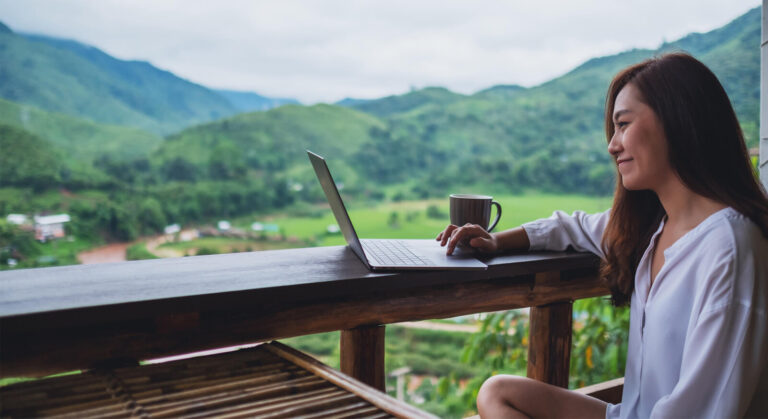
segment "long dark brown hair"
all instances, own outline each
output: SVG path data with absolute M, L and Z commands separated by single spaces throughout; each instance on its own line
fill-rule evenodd
M 764 190 L 753 174 L 741 128 L 726 92 L 714 74 L 703 64 L 686 53 L 669 53 L 629 67 L 615 76 L 608 90 L 605 109 L 605 132 L 609 143 L 614 134 L 613 114 L 616 97 L 627 84 L 631 84 L 640 91 L 640 100 L 651 108 L 661 121 L 668 143 L 670 165 L 688 189 L 698 194 L 731 207 L 752 220 L 768 239 L 768 199 Z M 610 218 L 602 240 L 606 258 L 601 268 L 601 275 L 611 290 L 614 304 L 627 304 L 633 291 L 635 273 L 642 256 L 665 213 L 657 195 L 649 190 L 627 190 L 622 183 L 621 174 L 617 172 L 618 179 Z

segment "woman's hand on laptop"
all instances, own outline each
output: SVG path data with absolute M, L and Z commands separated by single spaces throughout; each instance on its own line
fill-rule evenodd
M 436 240 L 439 241 L 441 246 L 447 246 L 446 254 L 451 255 L 455 249 L 457 245 L 467 245 L 472 248 L 485 253 L 495 253 L 498 249 L 498 242 L 496 236 L 489 233 L 479 225 L 473 224 L 467 224 L 461 227 L 454 225 L 450 225 L 442 232 L 437 236 Z

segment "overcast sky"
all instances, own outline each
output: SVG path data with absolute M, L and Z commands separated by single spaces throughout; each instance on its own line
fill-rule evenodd
M 631 48 L 655 48 L 665 40 L 671 41 L 691 32 L 705 32 L 725 24 L 759 4 L 760 0 L 523 0 L 492 1 L 406 0 L 292 0 L 270 1 L 233 0 L 0 0 L 0 20 L 16 31 L 38 33 L 75 40 L 95 46 L 118 58 L 144 60 L 192 81 L 211 87 L 253 91 L 270 96 L 295 98 L 305 103 L 333 102 L 346 97 L 371 98 L 407 92 L 412 87 L 443 86 L 462 93 L 469 93 L 498 84 L 536 85 L 564 73 L 591 57 L 612 54 Z

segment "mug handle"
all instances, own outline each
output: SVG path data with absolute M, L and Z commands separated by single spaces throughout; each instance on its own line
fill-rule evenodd
M 497 210 L 496 218 L 495 219 L 491 226 L 488 228 L 487 232 L 489 232 L 490 233 L 497 224 L 500 218 L 502 212 L 501 205 L 497 202 L 492 200 L 491 205 L 491 206 L 495 205 Z

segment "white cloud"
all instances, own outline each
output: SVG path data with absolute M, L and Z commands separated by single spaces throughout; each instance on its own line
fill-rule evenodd
M 0 0 L 0 19 L 14 30 L 74 39 L 98 47 L 119 58 L 147 60 L 182 77 L 208 86 L 253 91 L 268 95 L 298 98 L 304 102 L 335 101 L 345 97 L 374 97 L 405 92 L 412 86 L 442 85 L 465 94 L 499 83 L 533 85 L 562 74 L 591 57 L 614 53 L 634 47 L 655 48 L 664 40 L 673 40 L 693 31 L 707 31 L 722 25 L 761 3 L 757 0 L 682 0 L 673 2 L 660 0 L 634 1 L 625 0 L 537 1 L 508 0 L 455 1 L 449 0 L 391 1 L 302 0 L 264 1 L 232 0 L 216 1 L 182 0 Z

